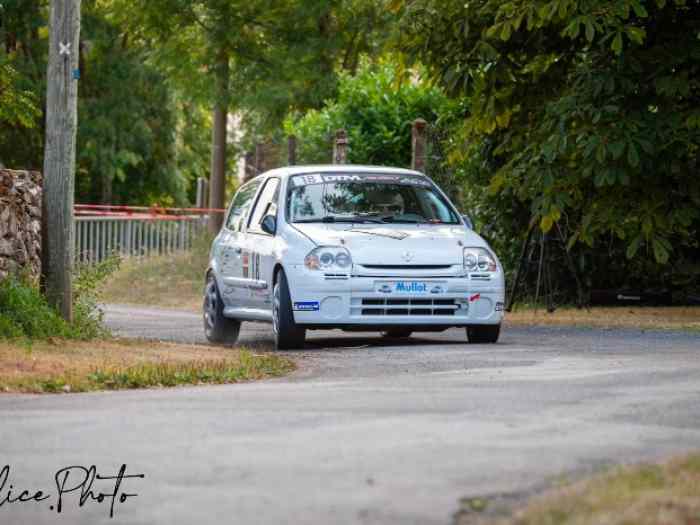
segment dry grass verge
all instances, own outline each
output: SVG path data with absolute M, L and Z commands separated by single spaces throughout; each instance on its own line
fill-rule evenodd
M 590 479 L 549 491 L 542 495 L 532 499 L 522 508 L 502 517 L 487 517 L 489 509 L 488 500 L 480 499 L 476 509 L 469 499 L 463 502 L 464 508 L 456 517 L 455 525 L 658 525 L 700 525 L 700 453 L 660 464 L 618 468 Z
M 0 392 L 43 393 L 79 392 L 136 388 L 167 387 L 188 384 L 218 384 L 257 380 L 284 375 L 295 369 L 293 362 L 280 356 L 257 354 L 244 350 L 148 341 L 109 340 L 84 342 L 66 341 L 37 342 L 29 346 L 22 343 L 0 341 Z
M 108 279 L 102 291 L 101 298 L 105 303 L 145 305 L 194 311 L 201 310 L 203 297 L 204 277 L 207 263 L 199 264 L 201 254 L 196 256 L 189 253 L 182 253 L 169 256 L 154 257 L 140 261 L 136 259 L 125 260 L 118 271 Z
M 694 330 L 700 330 L 700 307 L 593 307 L 589 309 L 566 308 L 557 308 L 554 313 L 549 313 L 543 308 L 536 310 L 532 308 L 517 309 L 513 312 L 506 314 L 506 324 L 515 326 L 536 325 L 559 326 L 584 326 L 609 328 L 671 329 Z

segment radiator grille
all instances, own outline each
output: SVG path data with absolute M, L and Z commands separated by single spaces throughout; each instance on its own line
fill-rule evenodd
M 383 316 L 387 315 L 398 316 L 454 316 L 457 309 L 459 308 L 454 299 L 443 299 L 407 298 L 395 299 L 373 298 L 363 298 L 361 301 L 361 315 L 366 316 Z
M 368 269 L 389 270 L 443 270 L 452 268 L 452 265 L 369 265 L 365 264 L 360 266 Z

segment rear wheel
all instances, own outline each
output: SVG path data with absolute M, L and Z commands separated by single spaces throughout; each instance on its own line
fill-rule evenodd
M 496 343 L 499 339 L 501 324 L 496 325 L 480 325 L 468 326 L 466 330 L 468 342 L 471 344 L 489 344 Z
M 382 336 L 386 338 L 392 338 L 399 339 L 408 338 L 412 336 L 413 331 L 409 329 L 403 328 L 392 328 L 382 332 Z
M 278 350 L 297 349 L 303 348 L 306 334 L 306 329 L 298 325 L 294 322 L 292 303 L 286 276 L 283 270 L 281 269 L 273 290 L 273 329 L 275 337 L 275 345 Z
M 238 338 L 241 324 L 240 321 L 226 318 L 223 314 L 223 303 L 214 276 L 210 275 L 207 280 L 204 299 L 203 310 L 203 316 L 205 336 L 209 341 L 214 343 L 235 344 Z

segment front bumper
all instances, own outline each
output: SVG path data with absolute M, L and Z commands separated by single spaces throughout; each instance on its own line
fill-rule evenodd
M 294 317 L 297 324 L 311 326 L 366 327 L 409 326 L 419 332 L 421 326 L 427 329 L 441 327 L 496 324 L 501 323 L 504 313 L 504 280 L 500 272 L 486 281 L 463 275 L 420 275 L 378 276 L 339 275 L 328 276 L 320 272 L 313 272 L 300 265 L 286 269 L 292 302 L 295 308 Z M 430 293 L 400 293 L 381 291 L 382 285 L 398 281 L 427 283 Z

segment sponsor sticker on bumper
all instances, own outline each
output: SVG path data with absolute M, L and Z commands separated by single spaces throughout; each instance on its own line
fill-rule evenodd
M 320 307 L 319 302 L 314 301 L 312 302 L 294 302 L 293 307 L 294 311 L 319 311 Z
M 375 284 L 375 291 L 382 294 L 415 295 L 441 294 L 447 292 L 447 286 L 443 283 L 416 281 L 398 281 L 396 282 L 380 282 Z

